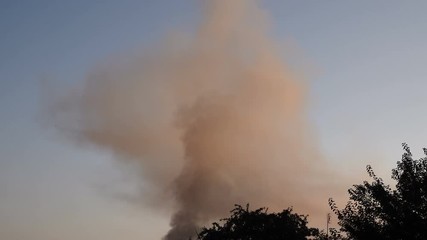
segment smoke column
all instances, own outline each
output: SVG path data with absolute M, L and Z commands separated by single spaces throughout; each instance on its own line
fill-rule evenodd
M 219 217 L 225 217 L 234 204 L 245 204 L 249 202 L 253 207 L 267 206 L 272 210 L 280 210 L 292 206 L 299 212 L 323 219 L 327 211 L 327 196 L 323 192 L 330 178 L 312 140 L 305 114 L 305 85 L 288 68 L 278 55 L 275 43 L 267 34 L 268 23 L 266 13 L 257 6 L 256 2 L 248 0 L 218 0 L 206 2 L 205 17 L 191 38 L 170 38 L 140 55 L 123 62 L 117 61 L 95 68 L 88 74 L 83 87 L 57 102 L 56 119 L 59 126 L 85 142 L 112 150 L 120 161 L 128 161 L 139 166 L 142 180 L 146 186 L 142 201 L 159 208 L 172 202 L 171 229 L 163 239 L 170 240 L 183 240 L 194 234 L 200 226 Z

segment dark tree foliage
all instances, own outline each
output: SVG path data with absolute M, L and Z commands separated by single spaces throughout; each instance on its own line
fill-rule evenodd
M 347 240 L 349 239 L 342 235 L 342 234 L 340 231 L 334 228 L 329 228 L 328 234 L 327 232 L 326 234 L 324 230 L 323 230 L 315 237 L 312 239 L 317 240 Z
M 318 235 L 319 231 L 317 229 L 307 227 L 307 216 L 297 214 L 292 212 L 291 207 L 279 213 L 268 213 L 266 208 L 262 208 L 252 211 L 249 210 L 249 205 L 244 208 L 239 205 L 235 205 L 235 207 L 231 212 L 231 217 L 221 220 L 224 224 L 214 223 L 211 228 L 203 228 L 199 234 L 197 239 L 204 240 L 280 240 L 286 239 L 299 240 L 305 240 L 310 236 Z
M 401 161 L 397 162 L 397 167 L 392 170 L 392 178 L 397 181 L 395 189 L 390 188 L 389 185 L 385 185 L 382 179 L 376 176 L 371 167 L 367 165 L 367 171 L 373 182 L 364 181 L 361 185 L 353 185 L 353 188 L 349 189 L 350 199 L 344 209 L 339 210 L 332 199 L 328 200 L 331 208 L 338 217 L 341 230 L 348 235 L 349 239 L 361 240 L 372 239 L 415 240 L 427 239 L 427 157 L 416 160 L 413 159 L 412 154 L 409 148 L 406 144 L 402 144 L 405 151 Z M 427 156 L 427 148 L 423 151 Z

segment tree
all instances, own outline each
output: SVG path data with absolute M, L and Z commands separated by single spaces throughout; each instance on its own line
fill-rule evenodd
M 307 227 L 307 216 L 297 214 L 292 212 L 292 208 L 289 208 L 279 213 L 268 213 L 266 208 L 262 208 L 252 211 L 249 210 L 249 205 L 244 208 L 239 205 L 235 205 L 235 207 L 231 212 L 231 216 L 228 218 L 222 219 L 223 224 L 213 223 L 211 228 L 203 228 L 198 235 L 198 239 L 203 240 L 281 240 L 285 239 L 300 240 L 304 240 L 308 237 L 318 235 L 319 231 L 317 229 Z
M 409 148 L 406 143 L 402 144 L 404 151 L 401 161 L 397 162 L 397 167 L 392 170 L 392 177 L 396 182 L 396 186 L 392 189 L 389 185 L 385 185 L 382 179 L 376 176 L 371 166 L 367 165 L 367 171 L 369 175 L 374 181 L 370 182 L 365 181 L 361 184 L 355 185 L 349 191 L 350 199 L 344 209 L 340 210 L 337 207 L 335 202 L 331 199 L 329 201 L 331 208 L 338 218 L 341 231 L 345 232 L 350 239 L 360 240 L 371 239 L 394 239 L 392 240 L 407 239 L 415 240 L 422 239 L 427 239 L 427 157 L 422 158 L 415 161 Z M 427 148 L 423 151 L 427 155 Z
M 319 234 L 313 239 L 316 240 L 349 240 L 344 236 L 343 236 L 341 232 L 338 230 L 334 228 L 329 228 L 329 232 L 327 233 L 323 230 L 319 232 Z

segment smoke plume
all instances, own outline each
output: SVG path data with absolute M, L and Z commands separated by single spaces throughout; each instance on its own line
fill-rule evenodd
M 216 218 L 226 216 L 233 204 L 244 204 L 248 202 L 253 206 L 267 206 L 274 211 L 292 206 L 299 212 L 323 218 L 327 211 L 327 196 L 323 195 L 326 183 L 325 163 L 317 151 L 306 120 L 305 97 L 306 89 L 302 81 L 291 72 L 278 54 L 276 44 L 268 35 L 268 23 L 266 14 L 252 0 L 217 0 L 206 2 L 205 18 L 190 38 L 171 38 L 138 56 L 128 59 L 125 63 L 117 61 L 94 69 L 87 75 L 84 87 L 72 93 L 61 102 L 59 125 L 81 139 L 112 150 L 120 161 L 126 160 L 139 166 L 143 183 L 148 186 L 144 193 L 144 199 L 160 207 L 167 204 L 167 197 L 172 203 L 171 229 L 165 236 L 165 240 L 183 240 L 194 234 L 200 226 Z

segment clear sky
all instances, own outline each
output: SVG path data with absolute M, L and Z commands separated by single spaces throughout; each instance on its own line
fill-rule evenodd
M 124 176 L 111 154 L 98 149 L 83 147 L 70 141 L 47 124 L 42 115 L 41 79 L 48 77 L 63 84 L 72 84 L 82 80 L 88 69 L 114 54 L 129 52 L 155 41 L 171 30 L 191 31 L 200 16 L 200 7 L 195 0 L 170 1 L 162 0 L 98 0 L 55 1 L 51 0 L 23 1 L 3 0 L 0 4 L 0 238 L 13 240 L 130 239 L 159 239 L 168 228 L 168 217 L 146 208 L 130 204 L 113 197 L 115 190 L 132 185 L 132 176 Z M 327 159 L 347 171 L 364 172 L 365 164 L 372 164 L 386 179 L 401 153 L 400 143 L 407 142 L 418 156 L 422 147 L 426 147 L 427 119 L 425 93 L 427 86 L 427 41 L 427 1 L 367 0 L 351 1 L 329 0 L 266 0 L 259 3 L 271 14 L 272 34 L 283 41 L 283 47 L 295 46 L 299 59 L 291 60 L 313 66 L 314 71 L 309 80 L 309 112 L 322 152 Z

